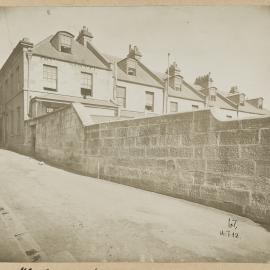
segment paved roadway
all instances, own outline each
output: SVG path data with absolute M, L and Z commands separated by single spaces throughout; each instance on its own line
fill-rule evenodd
M 210 262 L 214 261 L 227 262 L 270 262 L 270 233 L 259 225 L 248 219 L 225 212 L 185 201 L 105 181 L 78 175 L 40 163 L 34 159 L 4 150 L 0 150 L 0 261 L 32 261 L 63 262 L 82 261 L 89 262 L 93 261 L 106 262 L 114 261 L 143 262 Z M 228 230 L 228 218 L 237 220 L 237 229 L 231 228 L 231 232 L 237 232 L 240 237 L 236 238 L 219 235 L 221 230 Z

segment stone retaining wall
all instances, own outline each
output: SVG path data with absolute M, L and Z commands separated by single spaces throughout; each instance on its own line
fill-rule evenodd
M 36 126 L 36 153 L 42 158 L 56 164 L 79 172 L 83 174 L 108 180 L 123 184 L 188 200 L 215 207 L 248 217 L 257 221 L 270 224 L 270 117 L 237 121 L 218 121 L 209 110 L 174 114 L 170 115 L 97 124 L 84 126 L 74 107 L 70 106 L 64 109 L 37 119 Z

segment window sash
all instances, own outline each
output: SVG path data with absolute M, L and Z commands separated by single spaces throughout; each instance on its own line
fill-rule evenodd
M 57 67 L 45 65 L 43 65 L 43 79 L 45 84 L 44 87 L 46 88 L 55 89 L 56 91 L 57 87 Z
M 61 46 L 67 47 L 71 47 L 71 37 L 69 37 L 64 35 L 62 36 L 61 37 Z
M 128 70 L 128 75 L 136 76 L 136 69 L 134 68 L 129 67 Z
M 126 96 L 126 88 L 125 87 L 121 87 L 117 86 L 116 93 L 116 97 L 123 98 L 127 97 Z
M 170 102 L 170 112 L 178 112 L 178 103 L 176 102 Z
M 151 106 L 153 106 L 154 100 L 154 93 L 148 92 L 146 92 L 146 105 Z
M 89 73 L 81 72 L 81 88 L 88 89 L 92 90 L 92 78 L 93 78 L 91 73 Z
M 117 86 L 116 91 L 116 99 L 118 104 L 123 107 L 126 107 L 126 88 L 124 87 Z
M 154 109 L 154 93 L 152 92 L 146 92 L 146 98 L 145 109 L 148 111 L 152 111 L 153 113 Z

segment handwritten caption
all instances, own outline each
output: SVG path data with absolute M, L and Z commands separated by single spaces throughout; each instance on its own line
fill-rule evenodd
M 235 239 L 239 238 L 238 226 L 237 219 L 229 218 L 227 224 L 227 228 L 225 229 L 220 230 L 220 236 L 228 238 L 235 238 Z
M 32 268 L 22 267 L 21 266 L 20 270 L 34 270 L 34 268 L 30 267 Z M 49 268 L 45 268 L 47 269 L 43 269 L 46 270 L 51 270 Z M 98 268 L 93 269 L 96 270 L 98 270 Z

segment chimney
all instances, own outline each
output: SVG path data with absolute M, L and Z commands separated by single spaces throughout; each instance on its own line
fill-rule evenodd
M 29 38 L 25 37 L 21 40 L 20 40 L 19 44 L 24 47 L 27 48 L 33 48 L 33 44 L 30 40 Z
M 127 56 L 128 58 L 132 58 L 138 60 L 140 60 L 142 56 L 142 54 L 141 53 L 136 45 L 133 47 L 132 47 L 131 43 L 129 46 L 129 52 Z
M 194 84 L 197 85 L 206 90 L 212 87 L 213 81 L 213 79 L 211 77 L 211 73 L 209 72 L 208 74 L 201 76 L 197 77 L 195 80 Z
M 178 66 L 176 62 L 172 62 L 174 63 L 169 67 L 169 75 L 172 76 L 181 76 L 180 73 L 180 68 L 179 70 Z
M 238 105 L 244 105 L 245 103 L 245 95 L 246 94 L 242 93 L 237 92 L 237 93 L 227 96 L 227 98 Z
M 246 101 L 255 107 L 259 109 L 263 109 L 263 97 L 258 97 L 260 98 L 250 99 Z
M 169 67 L 169 86 L 172 88 L 177 91 L 181 91 L 182 87 L 183 80 L 183 76 L 181 76 L 181 72 L 176 62 L 172 62 L 174 63 Z M 168 69 L 167 72 L 168 74 Z
M 239 93 L 238 90 L 238 86 L 232 86 L 229 92 L 230 94 L 234 94 Z
M 76 40 L 81 44 L 84 46 L 87 46 L 87 43 L 91 43 L 92 40 L 94 36 L 93 36 L 91 32 L 89 32 L 87 27 L 85 26 L 84 25 L 78 36 Z

